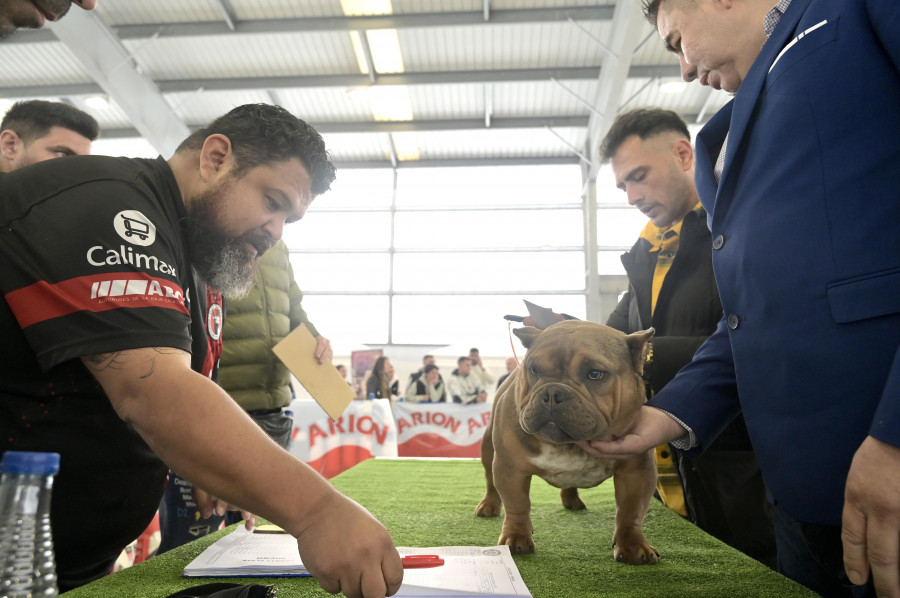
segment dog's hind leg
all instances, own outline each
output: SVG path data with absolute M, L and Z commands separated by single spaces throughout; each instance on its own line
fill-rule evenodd
M 586 506 L 581 499 L 577 488 L 572 487 L 570 488 L 564 488 L 559 491 L 563 507 L 571 510 L 581 510 L 586 509 Z

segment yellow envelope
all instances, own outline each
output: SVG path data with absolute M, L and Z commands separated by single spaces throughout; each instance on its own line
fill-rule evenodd
M 316 341 L 305 325 L 301 324 L 290 333 L 280 342 L 273 347 L 273 351 L 316 401 L 333 420 L 337 420 L 355 397 L 355 393 L 342 377 L 331 361 L 319 365 L 315 355 Z

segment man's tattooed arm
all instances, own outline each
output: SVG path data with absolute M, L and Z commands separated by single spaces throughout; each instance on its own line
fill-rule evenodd
M 144 349 L 127 350 L 96 354 L 83 357 L 82 360 L 92 373 L 97 373 L 109 370 L 123 370 L 133 368 L 138 368 L 140 379 L 149 378 L 154 372 L 156 365 L 156 356 L 166 354 L 187 354 L 183 350 L 166 347 L 153 347 Z

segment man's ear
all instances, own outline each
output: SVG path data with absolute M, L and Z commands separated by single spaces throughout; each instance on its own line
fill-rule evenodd
M 694 153 L 690 141 L 685 139 L 680 139 L 672 146 L 672 150 L 675 160 L 684 173 L 693 167 L 694 159 Z
M 0 134 L 0 153 L 5 160 L 14 161 L 18 154 L 24 147 L 24 143 L 18 135 L 17 133 L 10 129 L 5 129 Z
M 529 326 L 513 329 L 512 332 L 521 340 L 524 347 L 529 348 L 537 337 L 541 334 L 541 330 L 537 328 Z
M 207 183 L 211 183 L 224 174 L 230 171 L 234 166 L 234 156 L 230 139 L 226 136 L 221 134 L 213 134 L 206 138 L 200 151 L 200 175 L 203 181 Z

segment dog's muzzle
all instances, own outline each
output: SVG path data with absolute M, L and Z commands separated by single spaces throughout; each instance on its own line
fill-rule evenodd
M 523 429 L 530 434 L 540 434 L 550 441 L 558 443 L 569 443 L 582 439 L 581 429 L 584 423 L 575 400 L 576 394 L 565 385 L 556 383 L 548 383 L 533 392 L 528 407 L 520 415 L 520 423 Z

